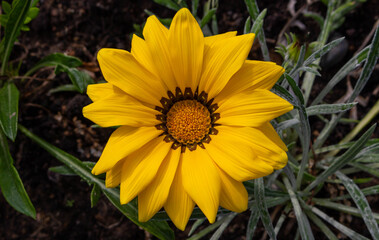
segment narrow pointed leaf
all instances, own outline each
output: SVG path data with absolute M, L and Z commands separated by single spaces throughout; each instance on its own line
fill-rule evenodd
M 298 198 L 297 198 L 293 189 L 288 179 L 284 177 L 284 182 L 291 199 L 297 221 L 299 227 L 299 231 L 302 239 L 305 240 L 310 239 L 308 240 L 313 240 L 314 238 L 308 219 L 302 210 Z
M 353 160 L 354 158 L 364 146 L 365 144 L 371 136 L 374 130 L 375 130 L 376 124 L 369 129 L 351 146 L 343 155 L 339 157 L 323 172 L 304 190 L 304 192 L 308 192 L 314 188 L 316 186 L 326 180 L 329 176 L 337 171 L 347 164 L 349 162 Z
M 180 9 L 181 7 L 175 2 L 171 0 L 152 0 L 156 3 L 166 7 L 175 11 L 181 10 Z
M 211 9 L 210 9 L 203 18 L 200 23 L 200 27 L 203 28 L 212 18 L 214 14 L 215 14 L 217 9 L 215 8 Z
M 23 25 L 29 9 L 31 0 L 25 0 L 23 1 L 16 1 L 14 6 L 9 14 L 9 18 L 5 27 L 4 34 L 3 43 L 3 48 L 1 54 L 2 54 L 1 59 L 2 64 L 0 74 L 4 76 L 10 55 L 17 37 L 20 33 L 22 25 Z
M 63 72 L 67 73 L 67 74 L 69 77 L 74 86 L 78 89 L 80 93 L 84 93 L 88 85 L 89 84 L 93 83 L 92 77 L 91 79 L 89 76 L 89 75 L 75 68 L 65 67 L 67 66 L 61 65 L 57 65 L 55 70 L 56 74 Z
M 258 16 L 254 21 L 253 25 L 250 31 L 250 33 L 253 33 L 258 34 L 261 29 L 262 29 L 264 17 L 266 16 L 267 10 L 268 9 L 264 9 Z
M 258 210 L 263 224 L 265 228 L 271 239 L 276 239 L 276 235 L 271 220 L 267 207 L 266 203 L 264 187 L 263 178 L 257 178 L 259 179 L 255 179 L 255 185 L 254 190 L 255 194 L 254 194 L 257 201 Z
M 251 209 L 251 214 L 249 218 L 248 224 L 247 225 L 246 240 L 251 240 L 253 238 L 254 234 L 259 218 L 259 212 L 256 206 L 253 206 Z
M 9 152 L 7 140 L 0 128 L 0 187 L 3 195 L 6 200 L 13 208 L 22 213 L 33 218 L 36 218 L 36 212 L 34 207 L 29 198 L 17 171 L 13 164 L 13 160 Z
M 205 221 L 205 217 L 204 219 L 199 219 L 194 222 L 188 234 L 188 236 L 190 236 L 196 231 L 199 226 L 201 226 L 201 224 Z
M 323 234 L 329 238 L 327 239 L 334 240 L 338 240 L 338 239 L 335 235 L 330 229 L 330 228 L 323 223 L 321 219 L 316 216 L 312 211 L 306 210 L 304 211 L 311 220 L 315 224 L 319 227 Z
M 349 60 L 333 77 L 333 78 L 329 80 L 327 84 L 313 101 L 311 105 L 315 105 L 321 102 L 322 100 L 334 87 L 336 85 L 343 79 L 344 79 L 346 75 L 356 68 L 366 59 L 369 49 L 369 47 L 367 47 L 361 51 L 356 55 Z
M 325 45 L 320 49 L 316 51 L 311 55 L 304 61 L 304 66 L 307 66 L 315 61 L 320 58 L 331 50 L 344 40 L 344 37 L 341 37 Z
M 373 213 L 367 200 L 365 196 L 356 184 L 349 178 L 337 170 L 336 175 L 342 182 L 354 201 L 359 210 L 366 225 L 374 240 L 375 239 L 379 239 L 379 228 L 374 218 Z
M 352 102 L 354 103 L 349 103 L 343 104 L 345 103 L 337 104 L 324 104 L 312 106 L 311 106 L 305 109 L 308 115 L 309 116 L 321 114 L 333 114 L 347 111 L 351 109 L 357 105 L 357 102 Z
M 347 236 L 352 239 L 361 240 L 368 240 L 367 238 L 354 231 L 347 227 L 341 224 L 328 215 L 317 208 L 309 206 L 312 212 L 314 213 L 330 224 L 337 229 L 343 233 Z
M 13 141 L 15 140 L 17 132 L 18 116 L 19 92 L 16 86 L 12 83 L 6 82 L 0 90 L 0 125 L 5 135 Z
M 106 188 L 104 181 L 98 178 L 91 174 L 91 168 L 78 159 L 64 151 L 56 147 L 35 135 L 22 126 L 20 124 L 19 128 L 26 136 L 30 138 L 54 157 L 60 161 L 68 167 L 74 172 L 78 175 L 89 184 L 95 184 L 99 186 L 102 191 L 112 203 L 115 207 L 119 209 L 123 214 L 136 224 L 149 232 L 155 236 L 161 239 L 174 239 L 174 235 L 167 222 L 151 220 L 147 222 L 138 222 L 138 210 L 136 204 L 132 202 L 121 206 L 120 201 L 119 190 L 114 188 Z
M 47 56 L 41 60 L 28 71 L 25 75 L 28 76 L 30 75 L 39 69 L 43 67 L 62 65 L 67 67 L 74 68 L 78 67 L 82 65 L 82 61 L 79 59 L 75 57 L 66 55 L 61 53 L 54 53 Z
M 101 194 L 101 189 L 98 185 L 94 184 L 91 192 L 90 198 L 91 204 L 91 208 L 92 208 L 96 205 L 100 198 Z
M 229 225 L 232 220 L 237 216 L 237 213 L 233 212 L 223 218 L 225 218 L 225 220 L 215 232 L 212 236 L 210 240 L 218 240 L 221 236 L 222 234 Z

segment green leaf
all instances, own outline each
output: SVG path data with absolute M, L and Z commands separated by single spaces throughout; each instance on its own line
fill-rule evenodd
M 284 88 L 281 86 L 277 84 L 275 84 L 271 90 L 271 91 L 277 95 L 278 95 L 286 100 L 291 103 L 294 107 L 299 108 L 300 108 L 299 104 L 295 98 Z
M 340 169 L 348 163 L 354 159 L 354 158 L 359 152 L 371 136 L 374 130 L 375 130 L 376 124 L 375 124 L 362 135 L 343 155 L 334 160 L 332 164 L 313 181 L 304 191 L 304 192 L 308 192 L 314 188 L 316 186 L 324 181 L 331 175 Z
M 365 195 L 372 195 L 379 194 L 379 185 L 374 185 L 376 186 L 373 186 L 361 189 L 362 193 Z M 337 201 L 350 198 L 350 195 L 347 194 L 345 195 L 333 198 L 330 200 Z
M 352 102 L 354 103 L 349 103 L 343 104 L 345 103 L 337 104 L 325 104 L 313 106 L 311 106 L 307 108 L 306 109 L 308 116 L 323 114 L 333 114 L 347 111 L 351 109 L 357 105 L 357 102 Z
M 379 229 L 378 225 L 375 220 L 371 209 L 369 204 L 365 196 L 356 184 L 349 178 L 343 174 L 338 171 L 337 170 L 336 175 L 340 180 L 341 180 L 357 206 L 367 227 L 373 238 L 374 239 L 379 239 Z
M 276 239 L 276 235 L 271 220 L 267 207 L 265 197 L 263 178 L 257 178 L 259 179 L 255 179 L 255 186 L 254 190 L 255 194 L 254 194 L 257 201 L 257 205 L 260 217 L 265 228 L 271 239 Z
M 216 12 L 217 9 L 215 8 L 211 9 L 210 9 L 203 18 L 200 23 L 200 27 L 202 28 L 211 20 L 213 16 Z
M 307 207 L 311 209 L 311 211 L 314 213 L 330 224 L 337 229 L 343 233 L 347 236 L 352 239 L 359 240 L 368 240 L 367 238 L 354 231 L 347 227 L 341 224 L 328 215 L 317 208 L 310 206 Z
M 197 16 L 197 13 L 199 4 L 199 0 L 192 0 L 191 7 L 192 14 L 193 16 Z
M 180 9 L 181 7 L 175 2 L 171 0 L 152 0 L 156 3 L 166 7 L 175 11 L 181 10 Z
M 312 63 L 318 59 L 320 59 L 320 58 L 331 50 L 344 40 L 344 37 L 341 37 L 325 45 L 320 49 L 316 51 L 305 60 L 303 65 L 306 66 L 310 65 Z
M 353 70 L 366 59 L 369 49 L 369 47 L 367 47 L 361 51 L 356 55 L 349 60 L 333 77 L 327 84 L 312 103 L 311 105 L 315 105 L 321 102 L 322 100 L 334 87 L 336 85 L 343 79 L 345 78 L 347 74 L 351 72 Z
M 195 221 L 192 226 L 188 234 L 188 236 L 191 236 L 197 229 L 205 220 L 206 219 L 199 219 Z
M 218 240 L 221 236 L 222 234 L 229 225 L 232 220 L 237 216 L 237 213 L 233 212 L 227 215 L 228 216 L 223 217 L 223 221 L 224 220 L 220 226 L 215 232 L 210 239 L 211 240 Z
M 96 205 L 99 200 L 101 196 L 101 189 L 98 185 L 94 184 L 91 192 L 90 198 L 91 204 L 91 208 L 92 208 Z
M 293 127 L 299 124 L 300 122 L 297 118 L 293 118 L 293 119 L 286 120 L 282 122 L 281 122 L 277 125 L 276 129 L 278 132 L 283 130 L 289 128 Z
M 51 154 L 51 155 L 64 164 L 89 184 L 95 184 L 99 186 L 102 191 L 112 203 L 118 209 L 126 216 L 132 221 L 139 226 L 143 228 L 155 236 L 161 239 L 174 239 L 174 235 L 168 224 L 165 222 L 160 222 L 152 220 L 142 223 L 138 221 L 138 212 L 137 208 L 133 202 L 123 205 L 120 204 L 119 190 L 114 188 L 106 188 L 104 181 L 98 178 L 91 174 L 91 169 L 78 159 L 64 151 L 56 147 L 35 135 L 19 124 L 20 131 L 37 143 L 41 147 Z
M 379 169 L 364 165 L 365 164 L 355 163 L 353 162 L 348 165 L 350 165 L 361 170 L 366 172 L 374 176 L 379 178 Z
M 325 236 L 327 236 L 328 239 L 334 240 L 338 240 L 338 239 L 335 235 L 330 229 L 329 227 L 328 227 L 312 212 L 308 210 L 305 210 L 305 212 L 310 219 L 317 225 Z
M 227 217 L 224 217 L 222 218 L 211 225 L 210 225 L 191 237 L 186 240 L 198 240 L 202 238 L 206 235 L 213 231 L 214 230 L 222 224 L 227 220 Z
M 355 100 L 355 99 L 360 93 L 370 78 L 371 75 L 373 71 L 379 57 L 379 26 L 377 26 L 373 39 L 372 43 L 370 47 L 366 62 L 361 73 L 359 78 L 357 81 L 355 87 L 354 85 L 354 90 L 348 101 L 349 102 L 351 102 Z
M 71 81 L 74 85 L 79 91 L 80 93 L 84 93 L 87 87 L 88 83 L 88 74 L 85 73 L 75 68 L 70 68 L 63 65 L 57 65 L 55 71 L 56 74 L 63 72 L 67 73 Z
M 168 222 L 162 221 L 151 220 L 142 223 L 138 221 L 138 210 L 136 205 L 133 201 L 127 204 L 121 205 L 120 202 L 120 198 L 118 189 L 112 188 L 106 188 L 104 184 L 102 184 L 101 188 L 104 194 L 118 210 L 131 220 L 131 221 L 140 226 L 152 234 L 160 239 L 174 239 L 174 234 L 172 230 L 167 223 Z
M 78 88 L 75 85 L 71 84 L 65 84 L 49 90 L 48 93 L 49 94 L 51 94 L 61 92 L 80 92 Z
M 6 82 L 0 90 L 0 125 L 5 135 L 13 141 L 15 140 L 17 134 L 18 114 L 19 92 L 16 86 L 12 83 Z
M 284 210 L 281 211 L 281 214 L 276 224 L 275 229 L 274 229 L 276 234 L 278 234 L 280 230 L 283 225 L 284 222 L 287 217 L 289 212 L 292 208 L 293 207 L 289 204 L 287 204 Z
M 251 28 L 250 33 L 253 33 L 258 34 L 262 29 L 264 17 L 266 16 L 267 10 L 268 9 L 264 9 L 258 16 L 254 21 L 253 26 Z
M 310 142 L 311 135 L 311 131 L 309 121 L 306 110 L 305 111 L 304 100 L 303 95 L 300 89 L 290 75 L 286 74 L 284 75 L 287 80 L 296 97 L 295 102 L 298 107 L 300 124 L 299 127 L 295 126 L 295 128 L 299 128 L 298 132 L 299 132 L 300 141 L 302 146 L 302 159 L 300 164 L 300 168 L 297 177 L 297 184 L 296 188 L 299 189 L 300 187 L 305 170 L 306 165 L 308 162 L 308 157 Z M 299 59 L 297 65 L 301 63 L 305 53 L 304 47 L 302 47 Z
M 259 218 L 259 212 L 256 206 L 253 206 L 251 209 L 251 214 L 249 218 L 249 220 L 247 226 L 246 236 L 246 240 L 251 240 L 253 238 L 254 234 Z
M 26 73 L 25 72 L 25 76 L 29 76 L 33 73 L 39 69 L 43 67 L 53 66 L 55 67 L 58 65 L 62 65 L 70 68 L 74 68 L 78 67 L 82 65 L 82 61 L 76 57 L 65 55 L 61 53 L 54 53 L 47 56 L 41 60 L 35 65 Z
M 251 18 L 250 16 L 246 19 L 244 27 L 244 34 L 246 34 L 250 32 L 251 26 Z
M 362 218 L 362 216 L 360 212 L 357 208 L 349 206 L 345 204 L 342 204 L 338 203 L 323 199 L 318 199 L 317 198 L 313 199 L 313 201 L 315 204 L 321 206 L 331 209 L 341 212 L 345 213 Z M 377 223 L 378 222 L 379 224 L 379 214 L 375 213 L 373 213 L 373 215 Z
M 5 71 L 8 63 L 9 58 L 15 42 L 21 30 L 21 26 L 22 26 L 26 17 L 30 4 L 31 0 L 25 0 L 23 1 L 14 1 L 15 5 L 9 14 L 9 18 L 7 23 L 5 27 L 4 33 L 3 46 L 1 58 L 1 64 L 2 64 L 0 72 L 1 75 L 5 75 Z
M 286 74 L 284 75 L 292 89 L 297 97 L 300 101 L 301 104 L 304 105 L 304 98 L 302 93 L 300 89 L 297 85 L 293 78 L 290 75 Z
M 2 8 L 5 14 L 6 14 L 10 13 L 12 8 L 10 4 L 6 1 L 2 1 Z
M 308 219 L 302 210 L 298 199 L 288 179 L 287 178 L 283 178 L 284 183 L 290 196 L 299 228 L 299 231 L 302 239 L 305 240 L 310 239 L 310 240 L 314 239 L 310 225 Z
M 302 14 L 306 17 L 309 17 L 314 19 L 319 25 L 321 28 L 324 24 L 324 18 L 322 16 L 317 13 L 313 12 L 305 12 Z
M 49 170 L 50 171 L 66 176 L 75 176 L 77 175 L 72 169 L 65 165 L 61 165 L 61 166 L 50 167 Z M 94 162 L 86 161 L 81 162 L 89 169 L 92 169 L 94 167 L 95 163 Z
M 259 9 L 256 0 L 245 0 L 245 3 L 246 5 L 252 21 L 254 22 L 257 20 L 259 13 Z M 262 27 L 257 37 L 259 41 L 261 48 L 262 53 L 265 61 L 269 61 L 270 60 L 269 53 L 266 42 L 265 35 Z
M 300 67 L 298 70 L 298 71 L 302 71 L 311 73 L 317 76 L 321 76 L 321 75 L 315 68 L 303 66 L 304 67 Z
M 28 12 L 27 15 L 28 18 L 29 16 L 30 20 L 31 20 L 35 18 L 36 18 L 39 13 L 39 8 L 35 7 L 31 7 Z
M 36 217 L 36 212 L 34 207 L 29 198 L 17 171 L 13 164 L 13 160 L 9 152 L 7 140 L 5 136 L 1 130 L 0 131 L 0 187 L 3 195 L 6 200 L 13 208 L 22 213 L 35 219 Z

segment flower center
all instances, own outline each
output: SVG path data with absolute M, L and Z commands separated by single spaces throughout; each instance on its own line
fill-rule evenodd
M 170 91 L 167 92 L 168 98 L 162 97 L 160 101 L 162 105 L 160 106 L 155 106 L 155 109 L 161 113 L 156 115 L 156 119 L 160 121 L 161 123 L 154 126 L 160 131 L 163 131 L 162 135 L 165 135 L 164 141 L 171 144 L 172 149 L 181 148 L 183 154 L 187 148 L 191 151 L 196 150 L 197 146 L 205 149 L 204 143 L 209 144 L 212 139 L 210 135 L 217 135 L 219 131 L 215 128 L 220 124 L 215 123 L 220 117 L 220 113 L 215 112 L 218 108 L 217 103 L 213 103 L 213 99 L 208 100 L 208 94 L 203 91 L 200 94 L 197 89 L 194 93 L 191 88 L 185 88 L 183 93 L 179 87 L 177 87 L 174 93 Z
M 170 109 L 167 115 L 167 121 L 166 125 L 168 130 L 168 133 L 178 141 L 178 142 L 186 145 L 200 142 L 209 132 L 209 130 L 211 127 L 211 119 L 209 110 L 202 104 L 195 100 L 184 100 L 175 103 Z

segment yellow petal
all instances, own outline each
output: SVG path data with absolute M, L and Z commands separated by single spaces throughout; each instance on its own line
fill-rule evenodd
M 232 178 L 222 170 L 218 168 L 220 172 L 220 176 L 222 184 L 221 191 L 220 201 L 220 205 L 224 208 L 235 212 L 242 212 L 246 210 L 248 206 L 248 194 L 246 190 L 246 189 L 242 183 L 237 181 Z
M 238 135 L 235 135 L 229 131 L 223 131 L 223 126 L 218 127 L 219 133 L 211 136 L 212 140 L 209 144 L 205 145 L 207 152 L 218 166 L 229 175 L 236 180 L 240 182 L 265 176 L 269 174 L 273 171 L 272 167 L 263 161 L 258 159 L 255 155 L 253 150 L 250 145 L 246 144 L 245 140 L 240 140 Z M 228 127 L 225 125 L 224 129 Z
M 251 147 L 254 154 L 259 160 L 259 161 L 263 161 L 267 164 L 271 166 L 275 169 L 281 169 L 286 165 L 287 161 L 287 155 L 286 153 L 287 149 L 285 145 L 270 123 L 266 123 L 261 126 L 256 128 L 246 127 L 222 126 L 218 126 L 217 129 L 222 135 L 227 135 L 228 140 L 235 142 L 237 141 L 242 143 Z
M 282 67 L 272 62 L 256 61 L 246 60 L 239 71 L 234 75 L 232 77 L 225 87 L 215 99 L 215 102 L 220 103 L 228 97 L 239 93 L 247 89 L 265 89 L 270 90 L 277 81 L 284 71 Z
M 99 84 L 94 84 L 88 85 L 87 90 L 87 94 L 92 101 L 94 102 L 106 97 L 109 95 L 114 93 L 116 87 L 113 85 L 109 83 L 97 83 Z
M 152 57 L 147 44 L 144 39 L 141 38 L 134 34 L 133 34 L 131 46 L 131 53 L 138 62 L 151 72 L 155 74 L 155 75 L 159 77 L 160 76 Z
M 287 164 L 288 158 L 286 153 L 287 149 L 285 145 L 269 122 L 261 126 L 257 128 L 252 128 L 252 134 L 251 138 L 253 142 L 254 146 L 253 145 L 254 151 L 257 155 L 257 156 L 275 169 L 281 169 Z
M 143 146 L 148 142 L 155 138 L 163 132 L 159 131 L 154 127 L 142 127 L 138 128 L 127 126 L 122 126 L 115 130 L 112 134 L 109 139 L 99 160 L 95 166 L 92 170 L 92 173 L 96 175 L 106 172 L 112 168 L 119 161 Z
M 247 57 L 252 45 L 254 38 L 254 34 L 246 34 L 244 35 L 228 38 L 218 41 L 209 49 L 204 57 L 203 72 L 199 86 L 199 92 L 204 91 L 208 93 L 209 99 L 214 97 L 222 90 L 233 75 L 240 69 Z
M 130 155 L 125 160 L 124 164 L 122 168 L 120 188 L 120 200 L 121 204 L 125 204 L 134 199 L 140 192 L 144 190 L 157 174 L 159 168 L 162 162 L 167 155 L 171 147 L 171 145 L 163 141 L 163 136 L 156 138 L 148 143 L 143 147 Z
M 106 177 L 105 184 L 107 188 L 113 188 L 119 185 L 121 180 L 121 172 L 124 161 L 119 161 L 115 166 L 108 171 L 106 173 Z
M 207 47 L 211 47 L 217 42 L 224 39 L 228 38 L 235 37 L 237 33 L 237 31 L 230 31 L 232 32 L 228 32 L 221 34 L 214 35 L 206 37 L 205 36 L 204 42 Z
M 228 32 L 221 34 L 214 35 L 206 37 L 205 36 L 204 43 L 204 56 L 208 54 L 209 49 L 211 49 L 215 43 L 221 40 L 233 37 L 235 37 L 237 33 L 237 31 L 231 31 L 233 32 Z
M 170 48 L 170 52 L 172 68 L 175 78 L 180 88 L 183 90 L 187 87 L 191 87 L 193 91 L 197 88 L 202 69 L 204 46 L 204 37 L 199 25 L 188 9 L 184 8 L 178 11 L 174 17 L 169 30 L 168 40 Z
M 152 62 L 155 66 L 155 70 L 168 88 L 170 91 L 174 92 L 177 86 L 173 72 L 171 67 L 170 56 L 170 48 L 168 44 L 168 29 L 160 23 L 156 16 L 150 16 L 147 20 L 143 30 L 143 33 L 145 40 L 144 44 L 136 48 L 136 52 L 140 48 L 144 48 L 146 45 L 151 57 Z M 134 52 L 134 49 L 131 50 Z
M 116 86 L 128 94 L 140 100 L 158 107 L 163 93 L 167 92 L 164 85 L 159 78 L 146 69 L 134 58 L 132 54 L 124 50 L 103 48 L 98 53 L 98 61 L 103 74 L 106 81 Z
M 142 222 L 148 221 L 152 217 L 162 208 L 166 201 L 176 172 L 180 157 L 180 149 L 175 150 L 171 149 L 167 156 L 163 161 L 158 171 L 156 176 L 148 186 L 138 196 L 138 213 L 139 221 Z
M 293 109 L 293 107 L 290 103 L 271 92 L 267 90 L 257 89 L 258 90 L 244 91 L 235 95 L 231 96 L 221 104 L 217 110 L 222 117 L 216 123 L 234 126 L 244 126 L 257 127 Z
M 83 108 L 83 115 L 97 124 L 103 127 L 126 125 L 135 127 L 148 126 L 154 126 L 161 123 L 156 119 L 156 115 L 160 113 L 153 109 L 142 104 L 137 100 L 129 96 L 125 92 L 118 90 L 99 100 Z
M 165 204 L 164 203 L 164 207 L 168 215 L 177 228 L 184 231 L 192 212 L 195 205 L 194 201 L 189 196 L 184 189 L 183 184 L 182 177 L 183 179 L 182 172 L 182 164 L 183 160 L 181 156 L 175 176 L 170 189 L 169 195 Z
M 219 201 L 221 188 L 221 181 L 217 167 L 204 149 L 199 148 L 194 151 L 186 151 L 183 155 L 182 173 L 183 177 L 183 185 L 185 190 L 199 207 L 208 219 L 210 223 L 214 223 L 219 205 Z

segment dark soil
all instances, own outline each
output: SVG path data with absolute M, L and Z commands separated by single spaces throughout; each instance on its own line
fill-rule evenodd
M 37 219 L 33 220 L 15 211 L 0 196 L 0 239 L 149 239 L 153 238 L 149 233 L 139 228 L 120 213 L 103 196 L 94 208 L 90 207 L 90 187 L 78 177 L 62 176 L 47 170 L 51 167 L 61 165 L 58 161 L 19 132 L 15 143 L 10 142 L 11 152 L 21 178 L 37 212 Z M 23 64 L 20 72 L 23 73 L 43 57 L 55 52 L 60 52 L 80 58 L 84 63 L 83 67 L 96 81 L 100 81 L 102 77 L 96 61 L 96 54 L 99 49 L 106 47 L 118 48 L 130 50 L 131 35 L 134 31 L 133 24 L 142 25 L 148 16 L 143 9 L 149 9 L 161 17 L 172 17 L 175 13 L 148 0 L 131 1 L 99 0 L 76 1 L 40 0 L 40 14 L 30 25 L 31 31 L 22 33 L 15 50 L 23 59 Z M 82 108 L 90 103 L 88 96 L 73 92 L 63 92 L 48 94 L 49 90 L 70 82 L 66 74 L 54 75 L 50 67 L 39 72 L 35 77 L 18 84 L 21 94 L 19 120 L 26 128 L 51 143 L 84 161 L 97 161 L 108 138 L 112 131 L 108 129 L 91 128 L 92 123 L 82 116 Z M 368 1 L 349 14 L 338 33 L 345 37 L 348 45 L 345 57 L 332 68 L 322 72 L 322 78 L 317 78 L 311 99 L 315 98 L 320 90 L 339 68 L 358 50 L 378 19 L 377 10 L 379 6 L 375 1 Z M 272 60 L 281 63 L 281 57 L 274 50 L 278 35 L 291 16 L 287 8 L 287 1 L 259 1 L 260 9 L 268 8 L 264 26 Z M 220 33 L 237 29 L 240 35 L 248 14 L 243 0 L 221 1 L 217 13 Z M 376 69 L 361 97 L 364 101 L 357 107 L 356 114 L 359 120 L 368 112 L 378 98 L 378 69 Z M 304 29 L 292 25 L 288 30 L 297 34 L 304 42 L 315 41 L 320 29 L 313 20 L 301 16 L 297 19 L 304 25 Z M 244 239 L 249 212 L 238 216 L 224 233 L 222 239 Z M 336 213 L 335 218 L 368 237 L 370 236 L 360 219 L 341 216 Z M 293 239 L 296 227 L 295 216 L 291 213 L 279 235 L 279 239 Z M 335 88 L 332 94 L 326 97 L 326 102 L 333 103 L 346 93 L 346 80 Z M 344 125 L 336 129 L 332 142 L 337 142 L 353 128 L 349 125 Z M 309 9 L 324 16 L 327 8 L 320 2 L 311 5 Z M 316 136 L 324 124 L 318 119 L 312 119 L 312 133 Z M 372 210 L 379 211 L 379 196 L 368 197 Z M 257 40 L 250 55 L 252 59 L 262 59 Z M 267 238 L 264 228 L 259 223 L 255 235 L 256 239 Z M 190 228 L 190 223 L 184 233 L 174 228 L 177 239 L 185 239 Z M 314 230 L 316 239 L 325 239 L 324 235 L 315 226 Z M 299 9 L 307 2 L 303 0 L 296 3 L 295 10 Z M 349 77 L 353 85 L 358 77 L 354 75 Z M 379 137 L 378 127 L 374 137 Z M 379 122 L 377 116 L 372 122 Z M 278 219 L 279 213 L 273 218 Z

